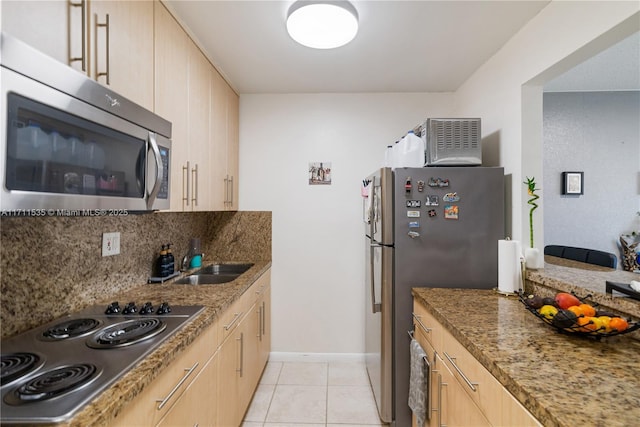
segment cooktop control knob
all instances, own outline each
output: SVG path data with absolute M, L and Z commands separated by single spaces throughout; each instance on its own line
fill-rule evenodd
M 141 309 L 140 308 L 139 314 L 144 315 L 148 314 L 152 314 L 154 311 L 154 309 L 151 302 L 146 302 Z
M 171 312 L 171 309 L 168 303 L 167 302 L 163 302 L 160 306 L 156 312 L 156 314 L 160 315 L 163 314 L 167 314 Z
M 123 311 L 123 314 L 133 314 L 137 312 L 137 308 L 135 304 L 135 302 L 130 302 L 128 303 L 127 303 Z
M 107 310 L 106 308 L 105 314 L 115 314 L 120 313 L 121 309 L 118 302 L 116 301 L 108 305 Z

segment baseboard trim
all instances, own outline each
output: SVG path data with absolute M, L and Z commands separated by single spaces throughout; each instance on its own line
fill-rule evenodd
M 328 362 L 360 362 L 364 363 L 365 359 L 365 354 L 361 353 L 309 353 L 287 352 L 270 352 L 269 362 L 313 362 L 317 363 Z

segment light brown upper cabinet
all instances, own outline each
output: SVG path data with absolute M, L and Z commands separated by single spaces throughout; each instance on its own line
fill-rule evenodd
M 239 100 L 238 96 L 217 71 L 212 68 L 211 77 L 212 81 L 211 90 L 211 128 L 212 142 L 211 161 L 213 169 L 213 203 L 215 210 L 238 210 L 238 154 Z
M 192 210 L 187 187 L 190 171 L 188 129 L 188 72 L 189 46 L 191 41 L 182 28 L 164 6 L 156 1 L 155 6 L 154 33 L 155 63 L 154 70 L 155 94 L 154 111 L 161 116 L 172 123 L 172 147 L 170 163 L 171 172 L 170 191 L 171 211 L 178 211 Z
M 62 62 L 87 75 L 132 101 L 158 114 L 172 123 L 171 180 L 170 189 L 171 211 L 210 210 L 238 210 L 238 175 L 239 97 L 160 1 L 55 0 L 45 1 L 27 1 L 2 0 L 2 20 L 3 30 Z
M 154 91 L 153 76 L 154 52 L 153 47 L 154 5 L 153 1 L 114 1 L 92 0 L 87 2 L 89 14 L 88 42 L 88 53 L 90 61 L 90 76 L 94 79 L 149 110 L 153 110 L 153 101 Z
M 210 88 L 211 84 L 210 75 L 211 65 L 196 45 L 190 41 L 189 45 L 188 78 L 188 108 L 187 127 L 189 162 L 185 171 L 189 175 L 185 178 L 189 188 L 188 193 L 191 210 L 215 210 L 211 202 L 212 171 L 210 163 Z
M 149 109 L 153 110 L 153 1 L 109 1 L 87 0 L 18 1 L 10 0 L 2 3 L 2 26 L 3 30 L 50 56 L 89 76 L 123 96 Z

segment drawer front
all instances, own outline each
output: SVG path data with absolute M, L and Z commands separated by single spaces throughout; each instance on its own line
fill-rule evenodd
M 270 285 L 270 269 L 257 279 L 247 292 L 249 292 L 251 297 L 250 306 L 256 303 L 263 295 L 267 289 Z
M 500 408 L 499 399 L 502 387 L 492 375 L 447 331 L 443 332 L 443 350 L 441 356 L 445 363 L 461 386 L 474 402 L 482 409 L 485 414 L 491 414 L 490 421 L 495 424 L 499 423 Z
M 218 317 L 218 345 L 221 345 L 233 331 L 252 308 L 269 286 L 270 282 L 270 270 L 267 270 L 234 302 Z
M 481 409 L 493 426 L 506 426 L 515 425 L 522 426 L 539 425 L 539 423 L 481 363 L 446 330 L 443 336 L 443 359 L 460 385 L 470 397 Z
M 486 417 L 482 410 L 465 392 L 462 385 L 456 380 L 454 374 L 448 367 L 447 363 L 442 361 L 437 354 L 437 357 L 441 363 L 438 372 L 437 394 L 440 398 L 439 411 L 439 418 L 436 425 L 440 426 L 477 427 L 488 427 L 493 425 Z
M 425 333 L 425 336 L 431 345 L 437 350 L 442 346 L 442 327 L 438 321 L 431 315 L 423 305 L 416 301 L 414 301 L 413 312 L 413 318 L 414 324 L 420 326 Z
M 217 330 L 216 325 L 212 325 L 205 331 L 150 384 L 144 390 L 114 421 L 113 425 L 125 427 L 133 425 L 140 426 L 149 426 L 156 425 L 166 414 L 198 375 L 212 355 L 214 355 Z
M 218 345 L 221 345 L 230 336 L 246 314 L 247 310 L 248 294 L 245 292 L 239 299 L 234 302 L 222 313 L 218 319 Z

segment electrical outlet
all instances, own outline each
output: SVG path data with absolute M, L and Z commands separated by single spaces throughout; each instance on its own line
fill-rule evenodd
M 102 238 L 102 255 L 103 257 L 115 255 L 120 254 L 120 232 L 113 232 L 111 233 L 103 233 Z

